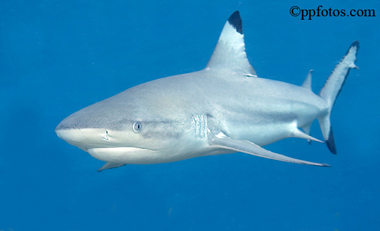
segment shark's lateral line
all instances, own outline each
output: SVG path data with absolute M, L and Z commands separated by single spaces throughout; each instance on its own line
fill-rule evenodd
M 318 119 L 321 127 L 323 136 L 331 152 L 336 153 L 330 118 L 333 105 L 351 69 L 356 67 L 355 62 L 360 42 L 355 41 L 330 76 L 318 96 L 311 91 L 311 70 L 301 87 L 282 82 L 259 78 L 247 59 L 240 15 L 237 10 L 230 17 L 224 27 L 212 56 L 206 68 L 200 71 L 158 79 L 136 86 L 109 98 L 85 108 L 64 119 L 56 128 L 57 135 L 69 143 L 80 148 L 99 160 L 108 162 L 98 171 L 122 166 L 126 164 L 153 164 L 177 161 L 196 157 L 240 152 L 271 159 L 294 163 L 321 166 L 329 165 L 295 159 L 266 150 L 262 146 L 290 137 L 302 138 L 310 141 L 322 141 L 310 136 L 310 127 L 313 121 Z

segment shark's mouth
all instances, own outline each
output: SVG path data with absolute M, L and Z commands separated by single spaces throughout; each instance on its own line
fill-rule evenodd
M 95 158 L 103 161 L 116 163 L 133 164 L 146 164 L 159 163 L 160 156 L 159 156 L 157 151 L 152 150 L 143 148 L 131 147 L 114 147 L 110 148 L 93 148 L 87 149 L 88 153 Z

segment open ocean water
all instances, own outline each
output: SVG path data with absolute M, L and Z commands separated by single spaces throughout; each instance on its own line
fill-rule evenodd
M 380 153 L 379 148 L 380 88 L 380 5 L 378 1 L 215 1 L 99 1 L 13 0 L 0 3 L 0 188 L 0 231 L 36 230 L 40 231 L 131 230 L 182 230 L 190 231 L 213 230 L 254 230 L 267 231 L 278 230 L 301 231 L 380 231 Z M 357 63 L 359 70 L 352 70 L 335 106 L 331 117 L 338 153 L 335 157 L 324 144 L 314 143 L 310 146 L 304 139 L 288 139 L 266 146 L 269 150 L 297 158 L 331 164 L 331 169 L 285 163 L 242 154 L 236 154 L 197 158 L 178 162 L 155 165 L 130 165 L 97 173 L 103 163 L 57 137 L 54 130 L 60 121 L 73 112 L 138 84 L 162 77 L 199 70 L 207 64 L 225 22 L 235 10 L 239 10 L 242 17 L 248 58 L 260 77 L 298 84 L 302 83 L 309 69 L 314 69 L 313 90 L 318 92 L 333 69 L 353 41 L 359 40 L 361 45 Z M 316 9 L 321 4 L 323 9 L 373 9 L 376 17 L 313 17 L 311 21 L 291 16 L 289 10 L 293 5 L 304 9 Z M 312 135 L 322 140 L 319 124 L 313 123 Z

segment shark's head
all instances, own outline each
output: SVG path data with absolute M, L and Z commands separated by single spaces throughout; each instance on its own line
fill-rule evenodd
M 256 76 L 255 72 L 249 63 L 245 51 L 241 19 L 239 12 L 234 12 L 226 23 L 213 54 L 206 68 L 202 71 L 196 72 L 159 79 L 131 88 L 110 98 L 92 105 L 77 112 L 66 118 L 57 126 L 56 131 L 58 136 L 69 143 L 82 149 L 98 159 L 108 162 L 102 169 L 120 166 L 126 164 L 147 164 L 169 162 L 205 155 L 213 155 L 227 152 L 210 146 L 208 142 L 208 135 L 209 129 L 207 124 L 209 112 L 214 106 L 207 99 L 211 96 L 220 95 L 224 88 L 221 92 L 217 87 L 220 83 L 225 82 L 229 74 L 248 76 Z
M 180 159 L 184 159 L 183 154 L 192 150 L 194 145 L 189 143 L 188 138 L 193 135 L 192 120 L 178 107 L 168 99 L 168 95 L 163 93 L 157 88 L 151 88 L 145 84 L 134 87 L 115 96 L 87 107 L 73 114 L 66 118 L 57 126 L 55 131 L 59 137 L 72 145 L 76 146 L 85 151 L 90 153 L 93 157 L 107 162 L 123 164 L 148 164 L 175 161 Z M 169 105 L 164 105 L 166 101 L 172 103 Z

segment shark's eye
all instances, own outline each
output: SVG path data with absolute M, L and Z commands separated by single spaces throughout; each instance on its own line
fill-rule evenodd
M 133 127 L 133 131 L 137 133 L 141 131 L 142 129 L 142 123 L 140 122 L 134 122 Z

